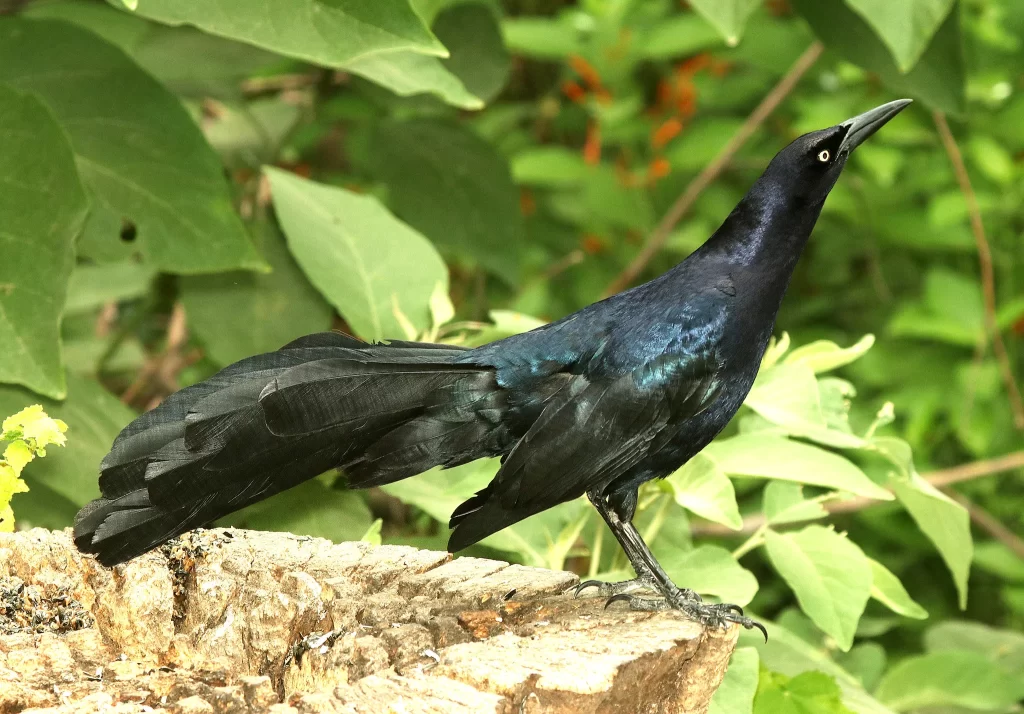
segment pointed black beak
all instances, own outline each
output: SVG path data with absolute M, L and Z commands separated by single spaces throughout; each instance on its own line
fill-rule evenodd
M 843 122 L 839 125 L 848 129 L 839 149 L 841 154 L 847 154 L 851 152 L 908 105 L 913 101 L 909 99 L 900 99 L 877 107 Z

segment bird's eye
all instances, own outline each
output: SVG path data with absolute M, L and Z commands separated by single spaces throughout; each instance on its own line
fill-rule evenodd
M 817 157 L 819 161 L 825 163 L 829 161 L 830 157 L 830 152 L 827 150 L 823 150 L 818 153 Z

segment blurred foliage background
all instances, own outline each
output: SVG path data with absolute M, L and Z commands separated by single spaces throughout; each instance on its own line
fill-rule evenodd
M 18 527 L 67 527 L 79 506 L 97 495 L 97 465 L 122 425 L 166 395 L 250 354 L 272 350 L 300 335 L 334 327 L 371 340 L 408 337 L 479 344 L 536 326 L 659 273 L 686 256 L 713 232 L 773 155 L 791 139 L 904 95 L 918 100 L 855 154 L 829 199 L 782 307 L 778 335 L 743 411 L 723 436 L 671 478 L 643 490 L 639 525 L 678 584 L 746 606 L 770 623 L 767 645 L 745 635 L 712 708 L 717 712 L 1012 712 L 1024 696 L 1024 412 L 1015 383 L 1024 372 L 1024 4 L 1011 0 L 364 0 L 221 0 L 214 9 L 195 0 L 0 0 L 0 417 L 37 402 L 69 425 L 66 446 L 24 470 L 0 482 L 0 511 L 12 497 Z M 497 465 L 485 461 L 364 493 L 344 490 L 344 474 L 328 474 L 225 520 L 234 525 L 444 549 L 450 510 L 492 476 Z M 627 577 L 626 562 L 587 504 L 569 503 L 497 534 L 470 552 L 605 577 Z

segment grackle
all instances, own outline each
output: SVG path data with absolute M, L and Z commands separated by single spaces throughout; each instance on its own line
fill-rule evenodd
M 492 482 L 452 512 L 449 549 L 455 552 L 527 517 L 586 494 L 628 556 L 638 577 L 622 583 L 581 583 L 636 609 L 676 609 L 705 624 L 761 627 L 734 605 L 705 603 L 692 591 L 675 586 L 632 525 L 640 484 L 672 473 L 707 445 L 730 422 L 753 384 L 791 274 L 825 201 L 852 151 L 910 102 L 899 99 L 837 125 L 799 137 L 778 154 L 718 230 L 693 254 L 660 277 L 601 301 L 543 327 L 476 348 L 402 341 L 372 345 L 338 333 L 319 333 L 296 340 L 277 351 L 248 358 L 174 394 L 126 426 L 101 464 L 101 497 L 85 506 L 75 519 L 75 543 L 107 565 L 122 563 L 178 535 L 335 468 L 343 469 L 352 488 L 377 486 L 404 479 L 436 466 L 452 467 L 484 457 L 501 457 L 501 466 Z

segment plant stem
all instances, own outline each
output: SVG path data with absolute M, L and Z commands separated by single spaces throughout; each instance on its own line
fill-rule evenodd
M 752 533 L 750 537 L 732 552 L 733 557 L 737 560 L 763 544 L 765 539 L 765 534 L 769 527 L 766 521 Z

